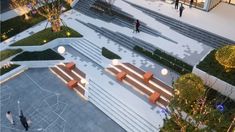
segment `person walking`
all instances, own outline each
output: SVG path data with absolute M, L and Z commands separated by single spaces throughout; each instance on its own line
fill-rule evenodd
M 24 116 L 22 110 L 20 112 L 20 117 L 19 115 L 20 120 L 26 131 L 28 131 L 29 125 L 28 125 L 26 117 Z
M 136 27 L 136 32 L 140 33 L 138 32 L 140 32 L 139 27 L 140 27 L 140 23 L 139 20 L 136 20 L 136 25 L 135 29 Z
M 175 9 L 178 9 L 179 0 L 175 0 Z
M 192 8 L 193 2 L 193 0 L 190 0 L 190 4 L 189 7 Z
M 179 9 L 179 16 L 182 17 L 182 15 L 184 8 L 182 2 L 181 5 Z
M 13 116 L 11 112 L 12 111 L 7 111 L 6 116 L 6 117 L 12 125 L 15 125 L 15 121 L 13 120 Z

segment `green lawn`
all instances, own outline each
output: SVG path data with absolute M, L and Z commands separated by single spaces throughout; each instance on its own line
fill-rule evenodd
M 41 31 L 32 35 L 31 36 L 24 39 L 18 41 L 11 45 L 12 46 L 35 46 L 42 45 L 57 38 L 61 38 L 76 37 L 81 37 L 83 36 L 74 30 L 68 27 L 62 26 L 60 32 L 52 32 L 51 28 L 48 28 Z M 70 33 L 70 35 L 69 36 L 66 34 Z
M 104 47 L 102 47 L 102 55 L 107 58 L 110 59 L 120 59 L 122 58 L 118 55 L 112 52 Z
M 19 16 L 8 20 L 3 22 L 1 22 L 1 31 L 0 29 L 1 34 L 1 38 L 0 40 L 3 41 L 23 31 L 44 20 L 46 20 L 45 18 L 38 14 L 31 15 L 33 14 L 29 13 L 28 13 L 31 18 L 32 19 L 26 20 L 24 20 L 24 16 Z M 68 5 L 69 4 L 63 3 L 63 5 L 66 9 L 66 11 L 72 8 Z
M 5 68 L 1 67 L 3 68 L 0 68 L 0 74 L 1 76 L 10 71 L 18 67 L 19 66 L 21 65 L 12 64 L 14 65 L 10 65 L 10 67 Z
M 216 50 L 211 51 L 206 57 L 205 57 L 203 61 L 202 61 L 197 65 L 197 69 L 198 68 L 208 73 L 209 74 L 214 76 L 220 79 L 233 85 L 235 85 L 235 69 L 228 72 L 226 72 L 224 68 L 223 69 L 223 65 L 222 67 L 215 58 L 215 56 Z
M 22 52 L 22 49 L 7 49 L 0 52 L 0 61 L 2 61 L 20 52 Z
M 64 60 L 64 57 L 59 54 L 51 49 L 46 49 L 48 50 L 33 52 L 24 52 L 18 55 L 11 60 L 13 61 L 30 61 L 45 60 Z

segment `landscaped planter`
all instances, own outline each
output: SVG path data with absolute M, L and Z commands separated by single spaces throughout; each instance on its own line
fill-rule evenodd
M 235 86 L 232 85 L 211 75 L 210 75 L 207 73 L 199 69 L 196 66 L 194 67 L 192 72 L 198 76 L 201 77 L 204 82 L 204 84 L 214 89 L 224 95 L 229 97 L 235 101 Z

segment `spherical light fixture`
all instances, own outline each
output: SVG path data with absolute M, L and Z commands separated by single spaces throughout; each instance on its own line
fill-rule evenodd
M 161 74 L 165 76 L 166 75 L 168 74 L 168 70 L 165 68 L 164 67 L 161 71 Z
M 63 46 L 59 46 L 57 50 L 59 52 L 57 53 L 63 54 L 65 51 L 65 47 Z
M 118 65 L 119 64 L 119 60 L 117 59 L 113 59 L 112 62 L 113 65 Z
M 81 79 L 81 83 L 84 84 L 88 83 L 87 82 L 85 79 Z
M 70 32 L 66 32 L 66 34 L 68 37 L 72 34 Z

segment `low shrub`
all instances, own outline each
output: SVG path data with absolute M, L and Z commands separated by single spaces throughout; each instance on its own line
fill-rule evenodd
M 59 54 L 51 49 L 46 49 L 48 50 L 33 52 L 24 52 L 18 55 L 11 60 L 13 61 L 30 61 L 45 60 L 64 60 L 64 57 Z
M 104 47 L 102 49 L 102 55 L 107 58 L 110 59 L 120 59 L 122 58 L 118 55 L 112 52 Z

